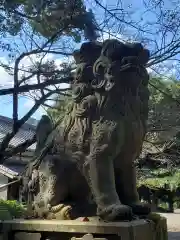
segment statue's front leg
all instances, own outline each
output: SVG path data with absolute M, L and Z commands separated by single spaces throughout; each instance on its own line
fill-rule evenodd
M 115 179 L 112 152 L 113 154 L 113 145 L 109 142 L 105 143 L 107 139 L 107 136 L 104 136 L 104 131 L 97 133 L 99 134 L 93 137 L 92 134 L 90 153 L 87 157 L 84 166 L 84 174 L 87 179 L 96 203 L 97 205 L 97 214 L 103 219 L 108 221 L 125 220 L 131 220 L 132 216 L 131 208 L 127 206 L 121 204 L 118 195 L 116 191 L 115 183 Z M 109 131 L 106 131 L 105 134 L 109 135 Z M 113 129 L 109 129 L 110 132 Z
M 150 212 L 150 208 L 149 204 L 145 204 L 140 202 L 138 193 L 137 188 L 136 173 L 136 169 L 134 163 L 135 160 L 139 155 L 141 151 L 143 142 L 144 136 L 145 131 L 141 121 L 136 121 L 131 117 L 131 123 L 127 117 L 125 122 L 124 129 L 125 129 L 124 142 L 123 147 L 122 145 L 121 150 L 117 156 L 114 160 L 115 171 L 116 181 L 116 188 L 119 196 L 123 204 L 126 204 L 131 207 L 134 214 L 141 215 L 145 215 Z
M 129 154 L 130 152 L 123 155 L 120 155 L 116 160 L 115 167 L 116 185 L 116 189 L 120 199 L 122 203 L 127 205 L 131 207 L 134 215 L 146 215 L 150 213 L 150 205 L 145 203 L 140 202 L 139 197 L 138 191 L 137 191 L 136 170 L 135 165 L 134 165 L 132 160 L 133 156 Z

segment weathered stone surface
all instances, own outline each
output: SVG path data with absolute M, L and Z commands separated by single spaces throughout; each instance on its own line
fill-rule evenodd
M 59 236 L 59 238 L 68 239 L 72 237 L 77 238 L 82 237 L 87 234 L 91 234 L 96 238 L 105 238 L 111 240 L 117 238 L 121 240 L 167 240 L 167 230 L 166 219 L 162 217 L 159 217 L 157 222 L 157 215 L 156 217 L 156 222 L 149 221 L 141 219 L 128 222 L 116 222 L 106 223 L 95 218 L 91 219 L 91 217 L 89 222 L 83 222 L 79 220 L 68 220 L 64 221 L 50 220 L 12 220 L 1 222 L 1 233 L 15 232 L 16 233 L 21 232 L 36 233 L 40 233 L 47 234 L 47 236 Z M 18 240 L 23 240 L 26 235 L 18 234 Z M 37 238 L 37 234 L 34 236 Z
M 29 190 L 28 198 L 33 204 L 37 217 L 44 218 L 48 218 L 50 212 L 55 219 L 54 209 L 60 204 L 70 205 L 71 211 L 67 214 L 73 218 L 84 215 L 97 215 L 107 221 L 133 220 L 133 215 L 147 215 L 150 209 L 147 205 L 140 203 L 136 186 L 136 174 L 134 161 L 140 153 L 143 141 L 146 131 L 146 122 L 148 114 L 148 103 L 149 95 L 147 86 L 149 78 L 145 65 L 149 58 L 149 51 L 143 48 L 140 43 L 132 44 L 124 44 L 116 40 L 108 40 L 100 45 L 95 43 L 83 43 L 80 49 L 76 54 L 77 66 L 76 72 L 72 86 L 72 97 L 73 103 L 69 111 L 65 116 L 62 123 L 58 125 L 54 131 L 48 136 L 46 141 L 42 140 L 39 133 L 37 131 L 38 146 L 46 146 L 42 149 L 38 149 L 35 153 L 40 153 L 33 163 L 31 163 L 26 173 L 26 185 L 24 189 Z M 51 129 L 51 122 L 48 128 L 46 125 L 46 129 Z M 39 126 L 38 129 L 44 129 Z M 90 213 L 87 211 L 91 209 Z
M 89 233 L 94 234 L 100 234 L 104 236 L 108 237 L 108 235 L 115 235 L 119 236 L 121 240 L 143 240 L 143 238 L 138 238 L 142 235 L 144 237 L 146 232 L 146 239 L 147 240 L 153 240 L 152 235 L 152 228 L 151 223 L 147 223 L 146 221 L 142 220 L 135 221 L 129 222 L 105 223 L 89 222 L 71 221 L 65 220 L 67 221 L 45 220 L 15 220 L 13 221 L 6 221 L 2 227 L 2 231 L 5 229 L 7 232 L 9 228 L 9 230 L 17 232 L 19 231 L 34 232 L 47 232 L 52 233 L 50 232 L 63 233 L 73 233 L 74 236 L 79 233 L 85 234 Z M 143 234 L 144 230 L 145 233 Z

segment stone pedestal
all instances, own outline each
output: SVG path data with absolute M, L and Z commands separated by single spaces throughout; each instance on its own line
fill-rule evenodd
M 90 219 L 86 222 L 81 219 L 73 220 L 66 220 L 62 221 L 54 220 L 13 220 L 1 222 L 1 234 L 3 235 L 3 239 L 11 240 L 15 239 L 16 234 L 16 239 L 21 240 L 28 239 L 25 234 L 34 233 L 41 233 L 41 240 L 50 239 L 77 240 L 136 240 L 167 240 L 167 232 L 166 219 L 159 216 L 160 215 L 155 215 L 157 220 L 137 220 L 129 222 L 115 222 L 107 223 L 94 219 Z M 18 233 L 21 232 L 21 234 Z M 31 237 L 32 240 L 32 234 Z

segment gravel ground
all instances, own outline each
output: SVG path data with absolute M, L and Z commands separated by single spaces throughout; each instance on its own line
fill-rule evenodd
M 168 232 L 168 239 L 171 240 L 180 240 L 180 210 L 176 210 L 175 213 L 164 213 L 162 214 L 161 212 L 161 215 L 167 218 Z

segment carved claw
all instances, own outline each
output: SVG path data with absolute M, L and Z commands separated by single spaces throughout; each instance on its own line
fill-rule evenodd
M 64 204 L 58 204 L 58 205 L 51 207 L 50 211 L 51 209 L 51 212 L 55 213 L 63 209 L 66 205 Z
M 127 221 L 128 219 L 128 221 L 132 220 L 133 216 L 131 207 L 124 205 L 114 205 L 116 206 L 111 206 L 110 208 L 105 210 L 100 213 L 99 214 L 100 218 L 101 218 L 106 221 L 123 221 L 121 220 Z
M 59 215 L 61 219 L 62 218 L 66 220 L 68 220 L 72 219 L 71 215 L 72 207 L 70 205 L 60 204 L 52 207 L 51 208 L 51 213 L 53 213 L 54 214 L 56 219 L 60 218 L 59 217 Z

